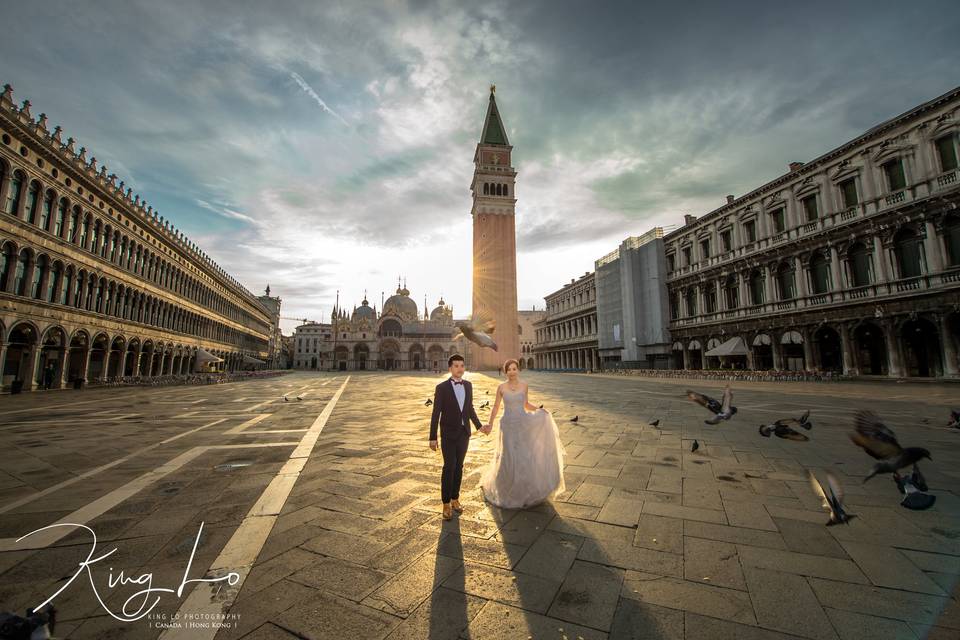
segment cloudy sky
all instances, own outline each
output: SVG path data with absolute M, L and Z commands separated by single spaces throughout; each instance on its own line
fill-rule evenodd
M 518 295 L 520 308 L 542 307 L 543 296 L 594 267 L 592 261 L 616 247 L 624 237 L 681 221 L 684 213 L 702 214 L 785 172 L 788 162 L 810 160 L 882 121 L 957 86 L 960 10 L 955 2 L 731 3 L 545 2 L 379 2 L 107 1 L 26 3 L 4 13 L 0 51 L 0 78 L 81 144 L 256 294 L 267 285 L 284 299 L 284 316 L 327 320 L 337 288 L 345 305 L 358 304 L 367 288 L 371 305 L 392 294 L 401 275 L 421 309 L 425 293 L 432 308 L 441 293 L 460 318 L 471 310 L 471 163 L 486 107 L 489 83 L 494 82 L 517 166 Z

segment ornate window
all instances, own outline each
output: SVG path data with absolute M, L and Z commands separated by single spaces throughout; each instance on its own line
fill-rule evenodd
M 23 178 L 23 174 L 19 171 L 14 171 L 9 183 L 6 201 L 4 204 L 4 212 L 11 215 L 16 215 L 19 207 L 20 195 Z
M 732 275 L 727 277 L 724 285 L 725 303 L 727 309 L 735 309 L 739 307 L 739 284 L 736 276 Z
M 909 278 L 921 276 L 923 272 L 921 246 L 921 239 L 913 229 L 901 229 L 894 237 L 894 250 L 900 278 Z
M 888 189 L 891 192 L 898 191 L 905 188 L 906 181 L 902 158 L 895 158 L 885 162 L 882 166 L 883 170 L 886 177 Z
M 39 227 L 45 231 L 49 231 L 48 228 L 53 208 L 54 194 L 52 190 L 48 190 L 45 195 L 41 210 L 41 215 L 39 223 Z
M 22 249 L 18 257 L 13 287 L 13 294 L 22 296 L 25 295 L 26 289 L 26 284 L 25 277 L 30 255 L 28 249 Z
M 807 223 L 817 220 L 819 216 L 817 197 L 815 193 L 802 199 L 801 204 L 804 211 Z
M 692 317 L 697 315 L 697 309 L 696 292 L 694 288 L 689 288 L 686 292 L 686 300 L 687 316 Z
M 795 296 L 794 268 L 785 262 L 780 264 L 777 270 L 777 275 L 778 295 L 780 300 L 792 300 Z
M 871 252 L 864 243 L 858 242 L 851 246 L 848 252 L 849 260 L 849 268 L 852 286 L 859 287 L 869 285 L 872 281 L 872 263 Z
M 813 292 L 816 294 L 824 294 L 831 290 L 831 284 L 830 280 L 831 276 L 830 263 L 823 253 L 817 252 L 812 257 L 810 261 L 810 276 Z
M 41 299 L 42 293 L 40 286 L 43 274 L 48 266 L 48 258 L 44 255 L 40 255 L 36 260 L 32 276 L 30 287 L 30 297 L 36 299 Z
M 838 187 L 841 193 L 844 208 L 847 209 L 856 206 L 859 202 L 856 182 L 855 178 L 851 177 L 839 183 Z
M 785 209 L 782 206 L 770 212 L 769 214 L 773 223 L 775 233 L 783 233 L 786 229 Z
M 756 270 L 751 273 L 750 280 L 751 303 L 755 305 L 765 304 L 765 279 L 763 274 L 760 270 Z
M 955 136 L 952 134 L 938 138 L 935 142 L 937 153 L 941 168 L 941 172 L 945 173 L 957 169 L 958 165 L 958 159 L 955 141 Z
M 35 224 L 37 217 L 37 212 L 40 195 L 40 187 L 38 181 L 31 181 L 28 189 L 26 207 L 26 221 L 31 224 Z
M 945 220 L 944 227 L 944 236 L 947 252 L 948 263 L 952 266 L 960 266 L 960 216 L 954 214 L 950 216 Z

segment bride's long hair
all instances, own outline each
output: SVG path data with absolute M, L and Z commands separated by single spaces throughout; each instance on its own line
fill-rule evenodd
M 516 365 L 519 373 L 519 362 L 515 359 L 509 359 L 504 362 L 502 369 L 504 375 L 506 375 L 509 367 L 512 364 Z

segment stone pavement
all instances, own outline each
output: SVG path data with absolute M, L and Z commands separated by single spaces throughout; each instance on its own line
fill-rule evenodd
M 687 386 L 719 396 L 702 381 L 527 373 L 532 402 L 554 412 L 566 450 L 566 492 L 552 503 L 519 512 L 485 506 L 476 483 L 492 452 L 493 438 L 475 434 L 464 471 L 464 514 L 447 523 L 439 519 L 439 455 L 425 447 L 431 408 L 423 405 L 442 375 L 351 371 L 350 375 L 298 373 L 277 379 L 197 388 L 66 392 L 1 399 L 0 536 L 9 540 L 68 516 L 87 518 L 103 549 L 119 548 L 108 564 L 132 577 L 152 571 L 154 586 L 177 586 L 202 520 L 205 524 L 189 576 L 198 578 L 229 548 L 256 559 L 237 592 L 226 588 L 215 597 L 229 606 L 229 624 L 215 638 L 521 638 L 960 638 L 957 580 L 960 575 L 960 434 L 944 428 L 954 387 L 922 384 L 734 383 L 738 415 L 715 428 L 702 424 L 707 412 L 683 398 Z M 926 513 L 904 510 L 889 476 L 861 484 L 873 461 L 848 441 L 852 412 L 865 406 L 882 415 L 904 444 L 929 447 L 934 458 L 922 466 L 938 504 Z M 42 549 L 0 552 L 0 608 L 22 609 L 59 589 L 89 550 L 89 537 L 73 532 Z M 107 615 L 88 583 L 76 582 L 56 598 L 62 621 L 56 635 L 73 638 L 156 638 L 161 630 L 146 620 L 123 623 Z M 807 480 L 807 469 L 835 474 L 847 492 L 846 505 L 857 517 L 848 525 L 829 527 Z M 759 423 L 798 414 L 809 406 L 814 426 L 809 443 L 759 437 Z M 238 533 L 265 497 L 287 486 L 264 544 Z M 112 611 L 142 585 L 107 587 L 105 567 L 94 578 Z M 162 593 L 155 614 L 175 615 L 194 592 L 190 583 L 181 597 Z M 298 476 L 290 471 L 291 453 L 318 429 L 322 428 Z M 492 397 L 498 378 L 470 372 L 477 404 Z M 169 637 L 214 637 L 206 627 Z M 304 401 L 282 402 L 284 392 L 302 392 Z

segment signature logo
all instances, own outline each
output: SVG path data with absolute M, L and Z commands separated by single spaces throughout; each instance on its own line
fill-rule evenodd
M 153 587 L 153 573 L 147 572 L 135 577 L 126 575 L 122 569 L 117 576 L 110 567 L 107 583 L 108 588 L 112 589 L 119 585 L 143 585 L 144 587 L 125 600 L 118 615 L 105 604 L 95 581 L 92 567 L 117 551 L 116 547 L 98 556 L 94 557 L 97 552 L 97 538 L 93 529 L 83 524 L 67 523 L 55 523 L 35 530 L 19 538 L 17 542 L 37 533 L 56 527 L 73 527 L 86 530 L 92 538 L 92 543 L 86 559 L 80 562 L 76 572 L 54 594 L 32 609 L 39 610 L 52 601 L 75 581 L 81 574 L 86 573 L 91 589 L 102 607 L 110 615 L 119 621 L 131 622 L 147 616 L 159 602 L 163 593 L 175 593 L 178 598 L 182 597 L 183 591 L 187 584 L 205 582 L 213 583 L 226 581 L 228 585 L 235 586 L 240 580 L 240 574 L 232 571 L 218 578 L 188 578 L 204 524 L 202 520 L 181 581 L 177 588 Z M 135 605 L 140 602 L 139 608 L 131 612 L 127 609 Z

